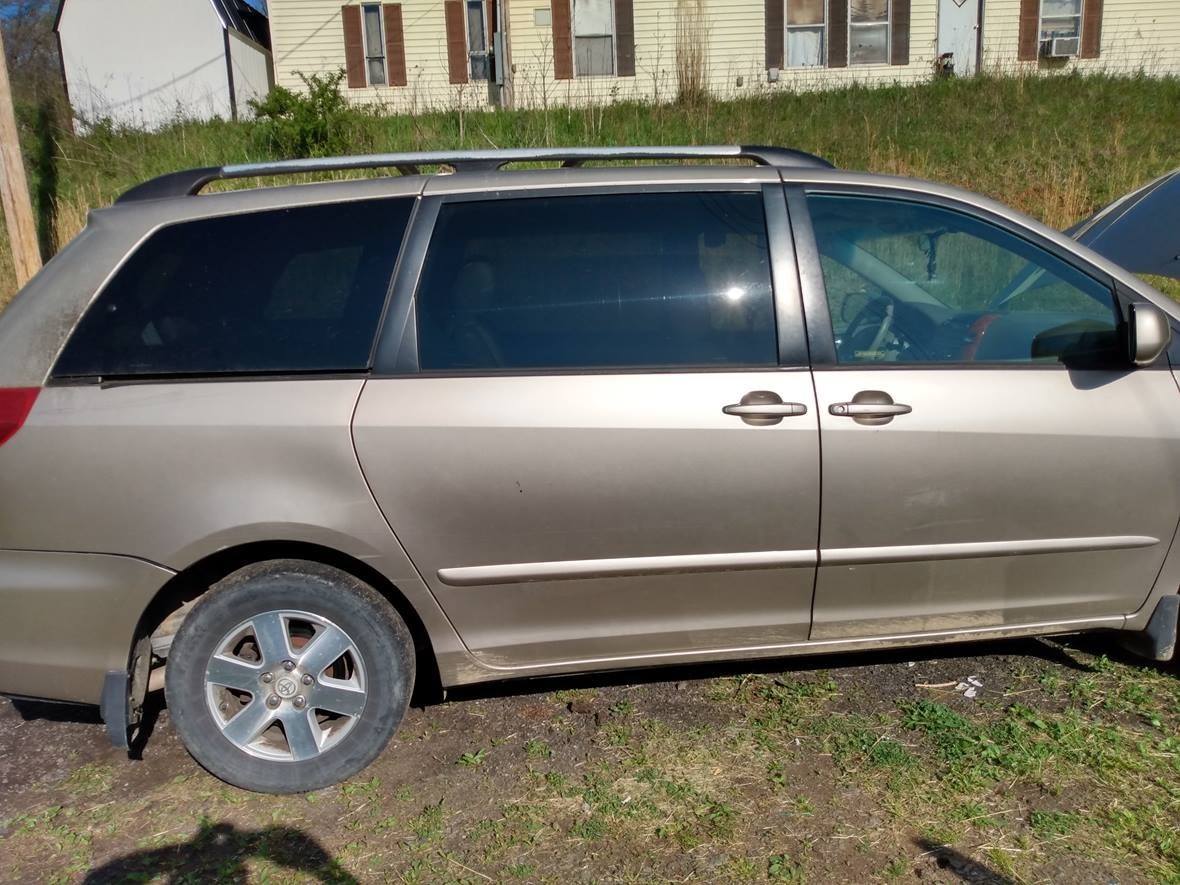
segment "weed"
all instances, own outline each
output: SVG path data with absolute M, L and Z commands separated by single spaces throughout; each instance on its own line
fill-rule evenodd
M 1033 810 L 1029 817 L 1029 824 L 1037 835 L 1042 838 L 1060 835 L 1066 835 L 1073 831 L 1078 822 L 1077 814 L 1058 811 Z
M 608 827 L 601 817 L 593 815 L 587 819 L 575 822 L 569 831 L 571 836 L 575 838 L 589 840 L 597 840 L 602 838 L 608 833 Z
M 883 877 L 891 879 L 899 879 L 906 875 L 912 865 L 907 857 L 896 857 L 887 864 L 882 871 Z
M 465 752 L 458 757 L 457 764 L 462 766 L 473 767 L 482 765 L 486 758 L 488 751 L 484 748 L 480 748 L 474 751 Z
M 621 700 L 609 706 L 609 711 L 612 716 L 623 717 L 627 717 L 633 714 L 635 708 L 633 703 L 627 700 Z
M 805 880 L 802 866 L 794 861 L 788 854 L 776 854 L 767 859 L 767 877 L 773 881 L 793 883 L 801 883 Z
M 441 835 L 443 824 L 443 805 L 441 801 L 437 804 L 425 806 L 419 814 L 411 823 L 411 829 L 418 837 L 421 842 L 433 841 Z
M 538 760 L 549 759 L 553 755 L 552 750 L 548 743 L 539 739 L 529 739 L 524 746 L 527 759 Z

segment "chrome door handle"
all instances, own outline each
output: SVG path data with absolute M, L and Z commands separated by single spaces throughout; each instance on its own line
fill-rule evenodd
M 871 426 L 877 426 L 889 423 L 896 416 L 912 413 L 912 406 L 894 402 L 890 395 L 882 391 L 860 391 L 848 402 L 833 403 L 829 407 L 829 413 L 834 416 L 852 418 L 858 423 Z
M 912 407 L 902 404 L 874 404 L 848 402 L 832 404 L 829 410 L 832 415 L 854 417 L 874 417 L 893 416 L 912 413 Z
M 726 405 L 722 409 L 724 414 L 741 417 L 745 423 L 755 426 L 767 426 L 781 423 L 782 418 L 807 414 L 806 404 L 794 402 L 784 402 L 779 395 L 770 391 L 752 391 L 743 396 L 739 403 Z

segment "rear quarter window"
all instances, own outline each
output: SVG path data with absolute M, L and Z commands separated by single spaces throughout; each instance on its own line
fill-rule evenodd
M 365 370 L 414 199 L 402 198 L 283 209 L 195 220 L 165 227 L 150 236 L 127 260 L 84 315 L 54 368 L 55 377 L 106 377 L 354 371 Z

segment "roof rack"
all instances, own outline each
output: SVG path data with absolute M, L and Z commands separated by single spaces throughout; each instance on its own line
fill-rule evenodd
M 720 145 L 716 146 L 533 148 L 447 152 L 415 152 L 302 159 L 201 168 L 170 173 L 149 180 L 128 190 L 117 199 L 118 203 L 196 195 L 208 184 L 220 180 L 350 170 L 389 168 L 406 175 L 418 174 L 421 166 L 437 165 L 448 166 L 459 172 L 496 171 L 511 163 L 530 162 L 559 162 L 565 167 L 577 167 L 589 161 L 710 159 L 746 159 L 763 166 L 833 168 L 832 164 L 817 156 L 794 149 L 765 146 Z

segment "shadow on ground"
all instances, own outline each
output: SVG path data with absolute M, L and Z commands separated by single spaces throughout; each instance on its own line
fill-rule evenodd
M 920 662 L 1003 655 L 1033 657 L 1080 672 L 1089 672 L 1093 669 L 1070 653 L 1070 647 L 1055 641 L 1031 638 L 922 646 L 893 649 L 778 657 L 759 659 L 601 671 L 575 675 L 544 676 L 455 687 L 446 693 L 449 700 L 508 697 L 548 693 L 559 690 L 709 679 L 739 675 L 791 672 L 802 673 L 820 670 L 851 670 L 912 661 Z M 1108 636 L 1096 634 L 1085 638 L 1086 645 L 1082 645 L 1082 637 L 1073 637 L 1079 647 L 1092 654 L 1122 654 Z M 1143 666 L 1150 663 L 1126 653 L 1127 658 Z
M 264 858 L 282 868 L 311 875 L 318 881 L 349 885 L 358 881 L 343 869 L 314 839 L 296 828 L 278 827 L 249 831 L 239 830 L 227 822 L 204 826 L 187 842 L 137 852 L 117 858 L 90 871 L 82 882 L 89 884 L 147 880 L 173 882 L 215 879 L 219 881 L 242 882 L 249 880 L 247 861 L 253 858 Z
M 1015 880 L 1001 874 L 948 846 L 938 844 L 926 839 L 915 839 L 913 843 L 926 854 L 932 856 L 938 867 L 963 882 L 976 883 L 986 883 L 986 885 L 1015 885 Z

